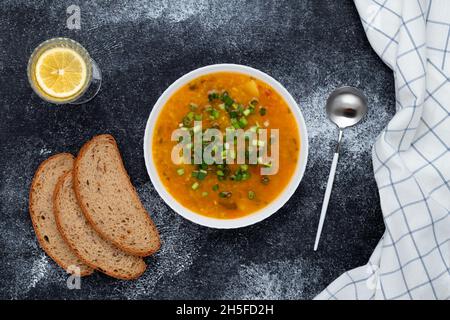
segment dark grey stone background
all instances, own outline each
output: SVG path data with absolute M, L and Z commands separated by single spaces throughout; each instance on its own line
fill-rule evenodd
M 27 1 L 9 0 L 0 3 L 0 139 L 0 298 L 27 298 L 212 299 L 256 298 L 293 299 L 313 298 L 344 271 L 366 263 L 384 229 L 376 184 L 372 174 L 371 145 L 394 113 L 393 78 L 390 71 L 371 49 L 352 1 L 321 0 L 259 1 L 216 0 L 164 1 L 125 0 L 115 1 Z M 165 88 L 182 75 L 198 67 L 223 62 L 248 65 L 262 70 L 280 81 L 296 99 L 305 117 L 309 132 L 310 155 L 306 174 L 293 198 L 276 214 L 257 225 L 237 230 L 216 230 L 198 226 L 181 218 L 164 204 L 151 185 L 145 169 L 142 146 L 145 125 L 152 106 Z M 139 280 L 130 282 L 114 280 L 98 273 L 82 280 L 82 290 L 67 290 L 66 284 L 67 275 L 48 258 L 38 246 L 31 225 L 27 207 L 30 181 L 39 163 L 52 154 L 67 151 L 75 154 L 84 141 L 99 133 L 111 133 L 116 137 L 132 180 L 160 230 L 163 243 L 161 252 L 147 259 L 148 269 Z M 43 102 L 32 92 L 26 77 L 27 60 L 35 47 L 42 41 L 55 36 L 66 36 L 82 42 L 103 70 L 104 84 L 98 97 L 85 106 L 56 106 Z M 324 105 L 327 95 L 332 89 L 342 85 L 353 85 L 365 91 L 370 103 L 369 113 L 363 124 L 345 133 L 342 153 L 320 248 L 316 254 L 312 247 L 337 132 L 324 116 Z M 81 30 L 66 29 L 66 8 L 71 4 L 80 4 L 82 16 Z

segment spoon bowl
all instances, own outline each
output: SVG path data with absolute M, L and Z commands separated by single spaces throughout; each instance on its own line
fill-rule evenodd
M 327 115 L 332 122 L 336 124 L 339 129 L 342 129 L 353 126 L 360 122 L 367 112 L 367 99 L 361 91 L 352 87 L 342 87 L 333 91 L 327 99 L 326 108 Z

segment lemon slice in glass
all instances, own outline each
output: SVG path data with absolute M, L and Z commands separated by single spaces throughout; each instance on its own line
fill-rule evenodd
M 40 88 L 47 94 L 56 98 L 65 99 L 76 95 L 83 90 L 87 81 L 87 66 L 85 61 L 81 55 L 71 48 L 63 47 L 56 47 L 43 52 L 37 60 L 35 68 L 35 74 L 36 80 Z

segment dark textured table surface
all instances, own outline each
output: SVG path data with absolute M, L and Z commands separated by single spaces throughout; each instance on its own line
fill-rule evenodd
M 66 9 L 73 1 L 10 1 L 0 3 L 0 142 L 0 298 L 52 298 L 203 299 L 208 298 L 229 299 L 240 298 L 311 299 L 343 272 L 366 262 L 384 230 L 376 184 L 372 174 L 371 146 L 394 112 L 393 79 L 390 71 L 370 48 L 352 0 L 236 1 L 176 0 L 170 1 L 131 0 L 79 2 L 82 17 L 80 30 L 68 30 Z M 168 208 L 153 189 L 145 169 L 142 146 L 145 125 L 152 106 L 164 89 L 186 72 L 202 66 L 224 62 L 248 65 L 264 71 L 280 81 L 296 99 L 306 119 L 310 142 L 310 154 L 306 173 L 296 193 L 280 211 L 261 223 L 239 230 L 215 230 L 199 226 L 185 220 Z M 39 163 L 52 154 L 67 151 L 75 154 L 84 141 L 98 133 L 110 133 L 117 137 L 130 177 L 160 230 L 163 244 L 159 253 L 147 259 L 148 269 L 139 280 L 128 282 L 115 280 L 97 273 L 82 280 L 81 290 L 68 290 L 66 286 L 67 275 L 46 256 L 37 244 L 28 213 L 28 192 L 32 176 Z M 67 36 L 79 41 L 88 49 L 103 71 L 104 83 L 99 95 L 90 103 L 79 106 L 56 106 L 43 102 L 32 92 L 26 77 L 26 63 L 33 49 L 42 41 L 55 36 Z M 337 132 L 324 115 L 324 105 L 328 92 L 341 85 L 353 85 L 365 91 L 369 100 L 369 113 L 363 124 L 346 132 L 340 162 L 319 252 L 313 252 L 312 247 Z

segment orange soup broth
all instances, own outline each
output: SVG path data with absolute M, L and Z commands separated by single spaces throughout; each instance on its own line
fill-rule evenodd
M 168 101 L 163 107 L 157 120 L 153 138 L 153 148 L 152 153 L 154 162 L 159 175 L 167 191 L 183 206 L 199 214 L 215 218 L 231 219 L 248 215 L 268 205 L 286 188 L 296 169 L 300 147 L 300 139 L 295 118 L 287 104 L 277 92 L 267 84 L 259 80 L 243 74 L 220 72 L 206 75 L 198 78 L 185 85 L 172 95 Z M 226 111 L 220 110 L 220 115 L 218 119 L 212 120 L 205 116 L 205 105 L 217 105 L 208 101 L 208 93 L 214 91 L 218 92 L 227 91 L 236 102 L 246 105 L 254 98 L 259 99 L 254 113 L 247 117 L 248 123 L 246 130 L 258 122 L 264 129 L 263 123 L 268 122 L 266 129 L 279 129 L 279 169 L 277 174 L 269 176 L 269 183 L 265 184 L 261 183 L 260 165 L 250 165 L 249 171 L 251 175 L 247 181 L 218 181 L 215 171 L 209 172 L 205 179 L 200 181 L 190 175 L 198 167 L 194 164 L 175 165 L 171 160 L 171 152 L 177 141 L 171 141 L 172 132 L 177 129 L 184 116 L 189 113 L 191 102 L 199 106 L 195 113 L 203 115 L 202 125 L 204 129 L 210 128 L 214 123 L 219 125 L 221 130 L 225 136 L 225 128 L 230 126 L 230 120 Z M 228 199 L 223 199 L 218 194 L 223 191 L 231 192 L 232 196 Z M 263 117 L 258 111 L 262 106 L 268 111 Z M 249 191 L 253 191 L 255 195 L 254 199 L 249 199 L 248 195 Z M 191 187 L 198 180 L 199 188 L 195 191 Z M 240 166 L 233 164 L 229 166 L 233 172 Z M 184 168 L 184 174 L 180 176 L 176 171 L 180 168 Z M 219 190 L 214 191 L 213 186 L 219 184 Z

